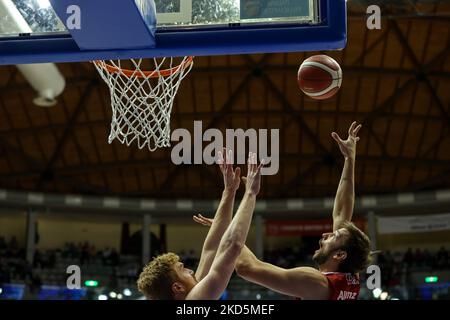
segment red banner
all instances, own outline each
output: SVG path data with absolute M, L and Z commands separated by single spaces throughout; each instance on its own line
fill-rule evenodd
M 266 235 L 269 236 L 320 236 L 324 233 L 332 231 L 332 219 L 323 219 L 321 220 L 270 220 L 266 221 Z M 364 230 L 364 220 L 359 219 L 354 221 L 353 221 L 358 228 Z

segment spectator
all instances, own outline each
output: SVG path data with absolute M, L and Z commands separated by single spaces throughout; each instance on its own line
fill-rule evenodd
M 9 249 L 12 251 L 17 251 L 18 249 L 18 242 L 15 236 L 12 236 L 9 244 Z
M 403 262 L 408 268 L 409 269 L 412 265 L 414 260 L 414 256 L 411 248 L 408 248 L 408 249 L 404 255 L 403 258 Z
M 390 266 L 394 263 L 394 259 L 392 255 L 390 250 L 388 250 L 387 249 L 385 258 L 386 260 L 386 264 Z
M 417 248 L 414 256 L 415 266 L 420 267 L 422 267 L 424 262 L 423 259 L 424 258 L 422 252 L 419 248 Z
M 197 264 L 197 260 L 195 252 L 195 250 L 191 249 L 188 254 L 187 257 L 188 265 L 194 268 L 195 268 L 196 264 Z
M 423 263 L 425 267 L 432 267 L 433 265 L 433 258 L 428 249 L 425 249 L 423 252 Z
M 55 269 L 56 261 L 56 254 L 55 250 L 51 250 L 49 253 L 48 258 L 48 267 L 53 269 L 54 267 Z
M 110 263 L 113 266 L 118 266 L 120 261 L 118 252 L 117 251 L 115 248 L 113 248 L 109 257 Z
M 33 267 L 36 268 L 42 268 L 43 262 L 42 255 L 40 251 L 41 250 L 36 249 L 34 254 L 33 261 Z
M 439 268 L 443 268 L 447 266 L 448 258 L 448 253 L 445 248 L 446 247 L 442 246 L 436 255 L 436 259 L 437 267 Z
M 89 250 L 89 254 L 91 257 L 95 257 L 97 254 L 96 247 L 93 245 L 92 244 Z
M 33 294 L 38 292 L 42 285 L 42 281 L 39 275 L 37 274 L 32 274 L 31 277 L 30 290 Z
M 7 246 L 7 244 L 4 237 L 2 236 L 0 236 L 0 249 L 1 251 L 6 250 Z
M 83 265 L 87 263 L 89 263 L 90 259 L 90 253 L 89 251 L 90 247 L 88 243 L 89 242 L 85 242 L 81 247 L 80 256 L 80 264 Z
M 104 265 L 108 265 L 109 263 L 109 261 L 111 254 L 112 251 L 111 250 L 109 247 L 106 247 L 104 251 L 103 249 L 102 256 L 102 261 Z

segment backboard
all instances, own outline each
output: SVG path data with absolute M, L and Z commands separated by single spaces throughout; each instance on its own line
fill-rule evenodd
M 346 42 L 346 0 L 140 0 L 0 0 L 0 64 L 21 64 L 25 63 L 86 61 L 100 59 L 108 59 L 196 55 L 206 55 L 331 50 L 343 49 Z

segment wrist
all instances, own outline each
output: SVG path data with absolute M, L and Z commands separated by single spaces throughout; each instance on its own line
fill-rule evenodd
M 246 196 L 255 196 L 256 198 L 257 193 L 251 190 L 246 190 L 245 193 Z
M 237 191 L 233 188 L 224 188 L 224 189 L 222 193 L 223 196 L 234 196 L 236 192 Z
M 345 156 L 345 161 L 352 162 L 356 161 L 355 160 L 355 156 Z

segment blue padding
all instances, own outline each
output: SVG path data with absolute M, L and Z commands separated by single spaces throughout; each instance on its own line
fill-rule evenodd
M 156 27 L 156 13 L 155 6 L 153 1 L 147 1 L 147 11 L 141 14 L 134 0 L 50 0 L 53 8 L 60 19 L 64 23 L 80 50 L 140 49 L 152 48 L 155 47 L 155 41 L 154 34 Z M 79 9 L 78 11 L 71 10 L 75 4 Z M 80 19 L 73 18 L 79 11 Z M 80 20 L 79 24 L 73 23 Z
M 320 0 L 320 13 L 324 19 L 320 25 L 292 25 L 240 26 L 213 28 L 206 30 L 197 30 L 193 29 L 174 31 L 156 31 L 156 47 L 148 49 L 130 49 L 129 44 L 121 46 L 128 48 L 124 50 L 90 50 L 80 51 L 74 39 L 68 35 L 38 38 L 34 37 L 25 40 L 14 38 L 0 41 L 0 64 L 15 64 L 53 62 L 65 62 L 86 61 L 100 59 L 123 59 L 153 57 L 197 55 L 195 56 L 234 54 L 319 51 L 337 50 L 345 48 L 347 37 L 346 0 Z M 104 0 L 89 0 L 93 2 L 103 2 Z M 105 0 L 111 3 L 117 0 Z M 134 36 L 138 42 L 140 37 Z M 104 22 L 95 25 L 105 25 Z M 53 0 L 58 2 L 67 0 Z M 119 25 L 124 26 L 121 20 Z M 119 0 L 125 2 L 130 0 Z

